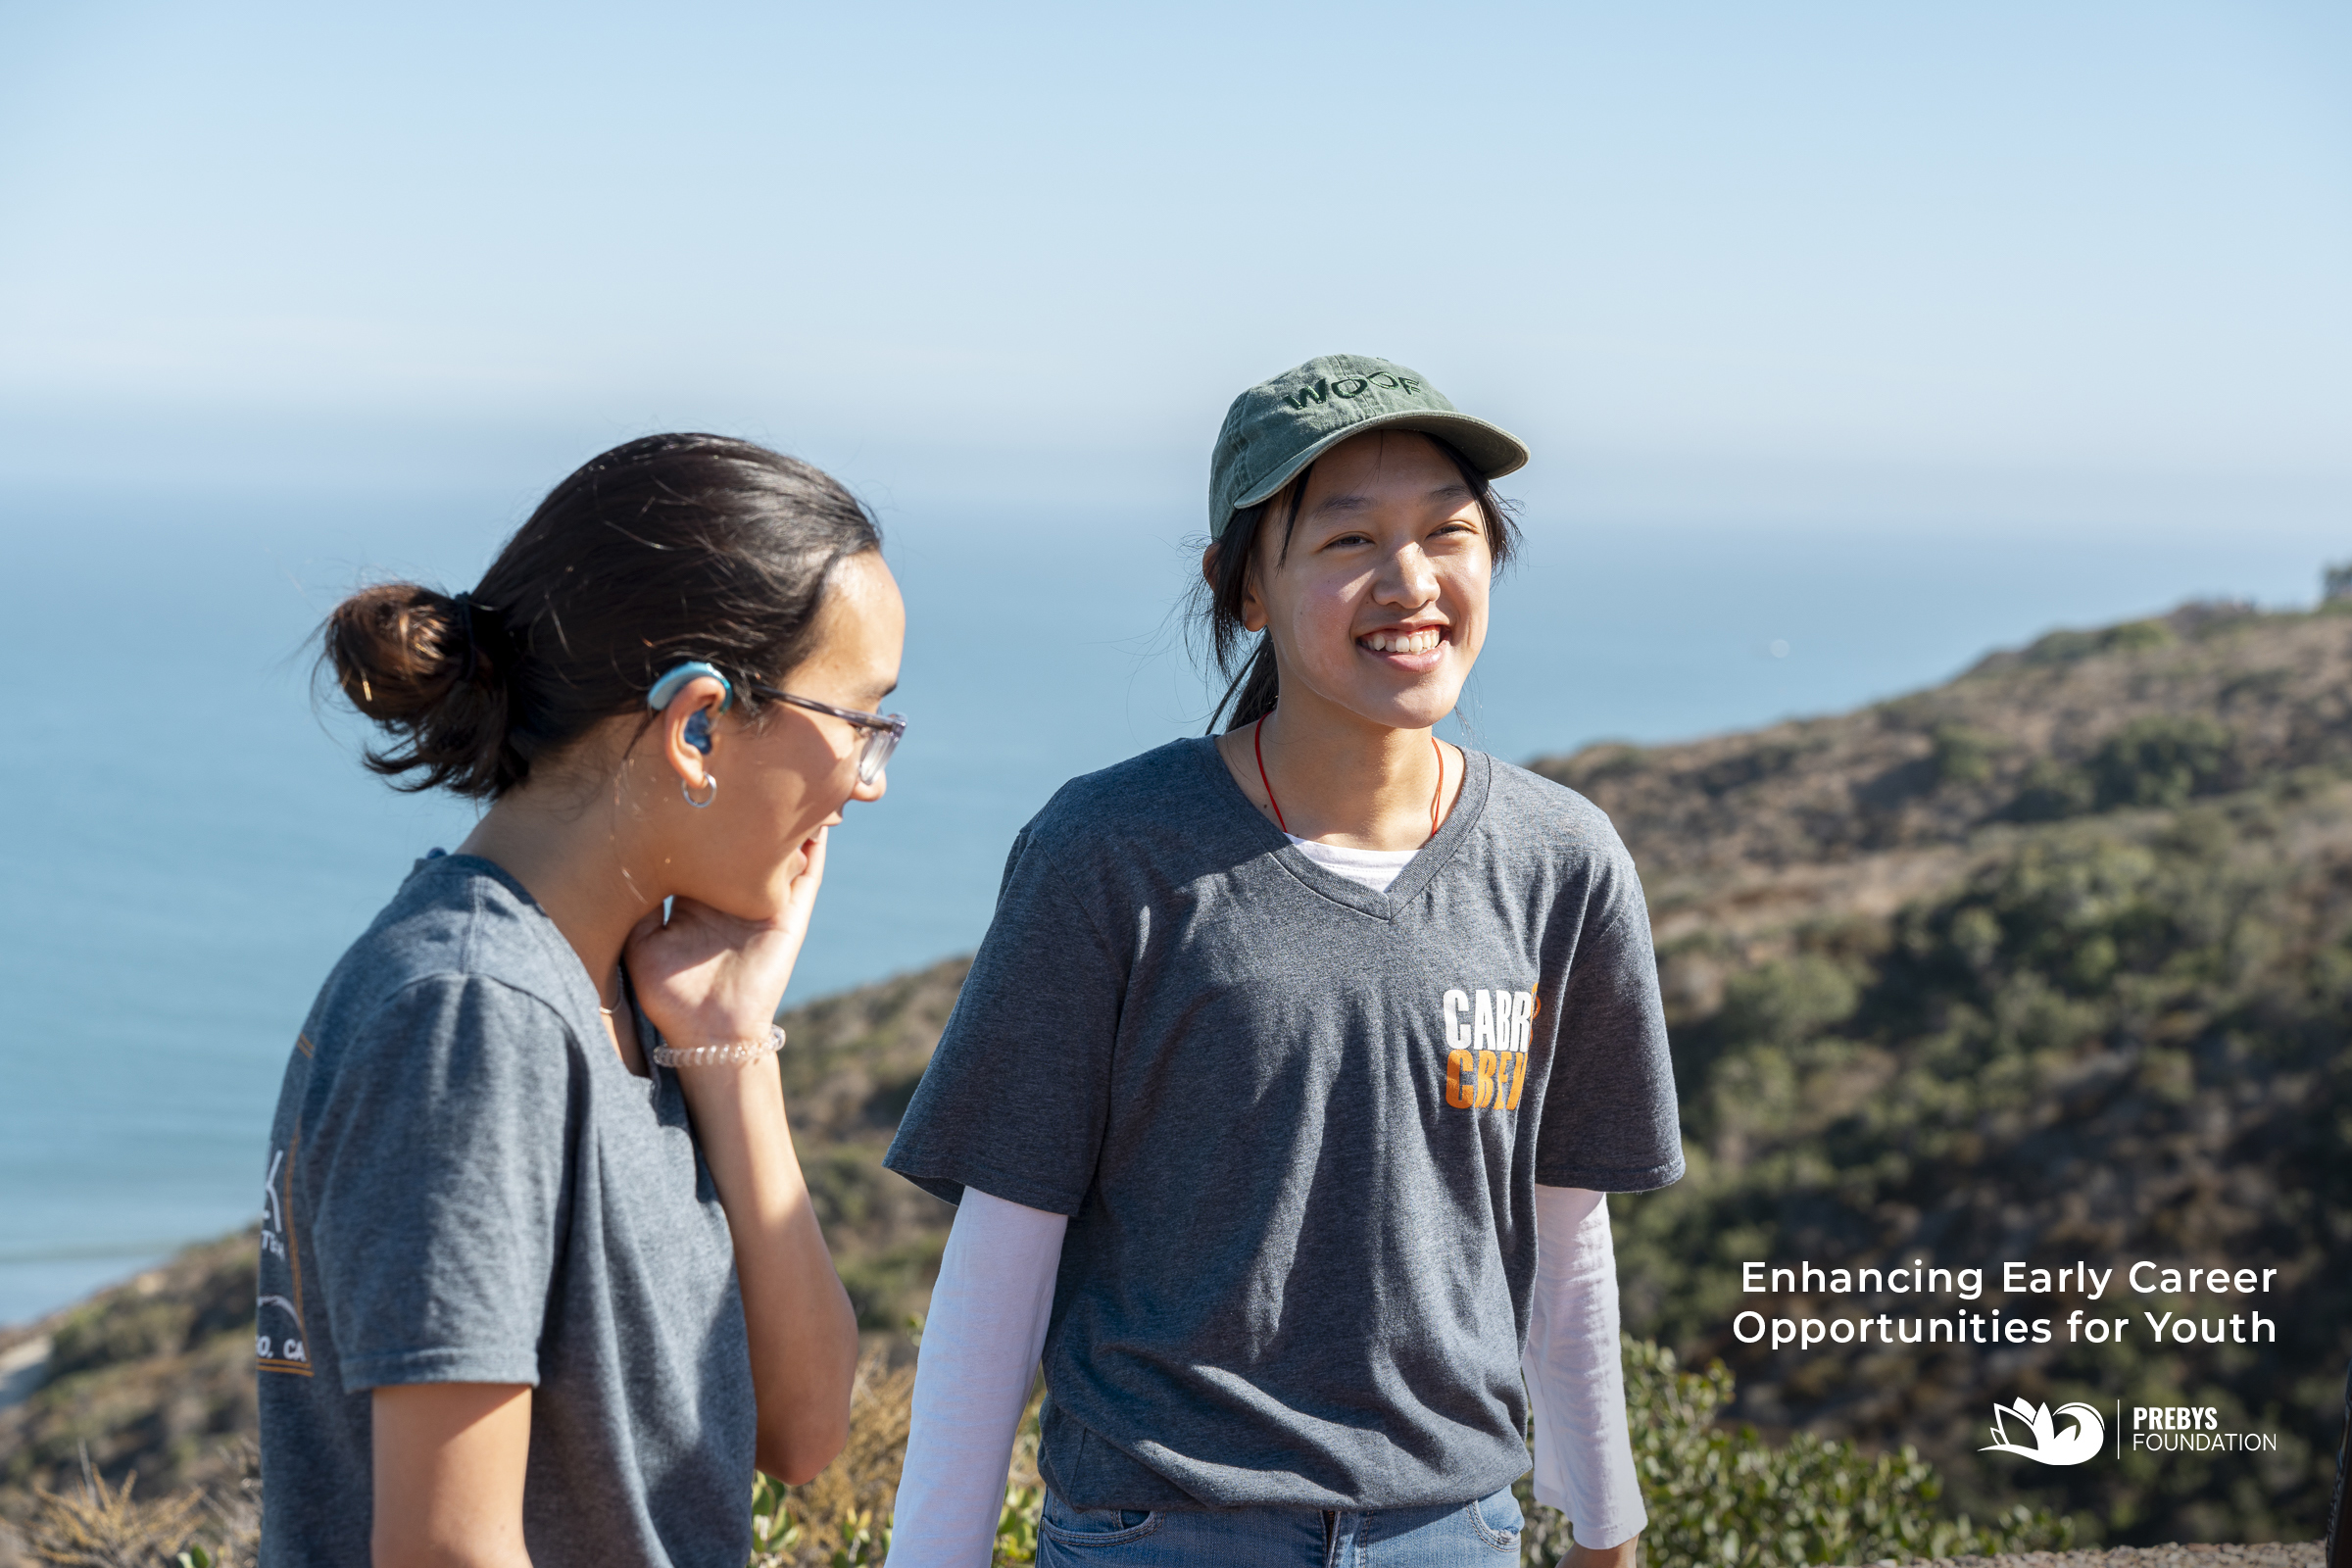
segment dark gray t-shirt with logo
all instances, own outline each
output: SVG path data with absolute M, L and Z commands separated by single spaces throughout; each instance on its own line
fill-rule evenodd
M 1644 903 L 1632 862 L 1604 814 L 1572 791 L 1473 752 L 1451 817 L 1382 895 L 1303 856 L 1241 794 L 1209 740 L 1180 741 L 1065 786 L 1015 840 L 991 929 L 886 1162 L 950 1201 L 967 1188 L 1070 1217 L 1045 1352 L 1044 1475 L 1078 1507 L 1153 1508 L 1275 1504 L 1358 1510 L 1456 1503 L 1493 1494 L 1528 1469 L 1521 1359 L 1535 1267 L 1535 1184 L 1635 1193 L 1682 1175 L 1678 1117 Z
M 596 995 L 572 949 L 527 893 L 485 859 L 438 855 L 423 861 L 329 976 L 289 1056 L 272 1133 L 266 1183 L 258 1329 L 266 1566 L 369 1563 L 372 1389 L 398 1385 L 467 1382 L 534 1385 L 523 1526 L 533 1560 L 740 1568 L 749 1553 L 756 1410 L 729 1231 L 672 1073 L 637 1078 L 619 1060 L 599 1019 Z

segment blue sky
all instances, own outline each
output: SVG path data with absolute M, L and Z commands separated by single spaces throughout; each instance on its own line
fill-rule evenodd
M 608 442 L 653 427 L 702 424 L 764 436 L 892 494 L 1191 496 L 1223 404 L 1240 385 L 1315 352 L 1363 349 L 1409 363 L 1538 444 L 1529 482 L 1629 510 L 1878 514 L 1950 508 L 2091 516 L 2155 506 L 2190 522 L 2344 513 L 2352 479 L 2352 23 L 2341 4 L 2169 3 L 1106 7 L 0 4 L 0 483 L 504 483 L 530 489 Z

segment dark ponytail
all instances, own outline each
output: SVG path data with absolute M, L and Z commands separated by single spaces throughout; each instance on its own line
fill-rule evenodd
M 740 708 L 753 704 L 746 683 L 778 680 L 807 655 L 824 587 L 840 562 L 881 546 L 877 521 L 844 487 L 814 467 L 750 443 L 707 434 L 647 436 L 597 457 L 559 484 L 503 549 L 477 588 L 453 596 L 406 582 L 363 588 L 337 607 L 324 625 L 321 663 L 354 708 L 393 734 L 389 745 L 366 753 L 366 764 L 406 791 L 444 787 L 466 797 L 494 799 L 526 780 L 535 762 L 562 751 L 607 717 L 644 710 L 645 694 L 661 673 L 683 661 L 707 661 L 730 677 Z
M 1250 634 L 1243 621 L 1243 607 L 1262 535 L 1270 518 L 1280 514 L 1281 540 L 1275 560 L 1284 561 L 1314 466 L 1311 462 L 1281 491 L 1261 504 L 1236 511 L 1220 538 L 1208 574 L 1190 591 L 1189 610 L 1196 635 L 1205 628 L 1210 662 L 1227 684 L 1209 718 L 1206 733 L 1243 728 L 1274 710 L 1279 695 L 1278 669 L 1271 642 L 1263 633 Z M 1508 504 L 1458 450 L 1439 436 L 1420 431 L 1455 466 L 1481 510 L 1494 565 L 1498 572 L 1514 554 L 1520 537 Z

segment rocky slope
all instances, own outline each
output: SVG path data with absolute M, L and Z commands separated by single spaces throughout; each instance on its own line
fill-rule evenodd
M 17 1360 L 23 1377 L 9 1392 L 16 1401 L 0 1409 L 0 1516 L 21 1517 L 33 1484 L 63 1491 L 77 1477 L 82 1452 L 101 1473 L 117 1481 L 135 1470 L 143 1496 L 193 1486 L 218 1488 L 234 1477 L 243 1462 L 234 1440 L 254 1430 L 256 1414 L 253 1366 L 255 1241 L 249 1233 L 189 1250 L 169 1263 L 37 1323 L 0 1332 L 0 1358 Z

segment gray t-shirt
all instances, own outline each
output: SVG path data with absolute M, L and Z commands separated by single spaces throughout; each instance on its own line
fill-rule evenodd
M 565 939 L 520 886 L 487 860 L 435 855 L 418 867 L 329 976 L 290 1054 L 271 1135 L 260 1269 L 259 1356 L 266 1565 L 368 1565 L 371 1520 L 371 1389 L 398 1384 L 475 1382 L 535 1385 L 524 1496 L 524 1537 L 535 1562 L 741 1566 L 749 1555 L 756 1410 L 729 1232 L 673 1074 L 631 1075 L 604 1034 L 592 986 Z
M 1451 1504 L 1491 1494 L 1529 1468 L 1521 1366 L 1535 1261 L 1534 1185 L 1648 1191 L 1683 1173 L 1677 1110 L 1644 904 L 1632 862 L 1604 814 L 1568 789 L 1472 752 L 1454 812 L 1383 895 L 1316 863 L 1250 805 L 1207 739 L 1174 743 L 1064 787 L 1014 842 L 992 926 L 886 1163 L 951 1201 L 966 1188 L 1070 1217 L 1045 1349 L 1044 1476 L 1075 1507 L 1157 1508 L 1268 1504 L 1355 1509 Z

